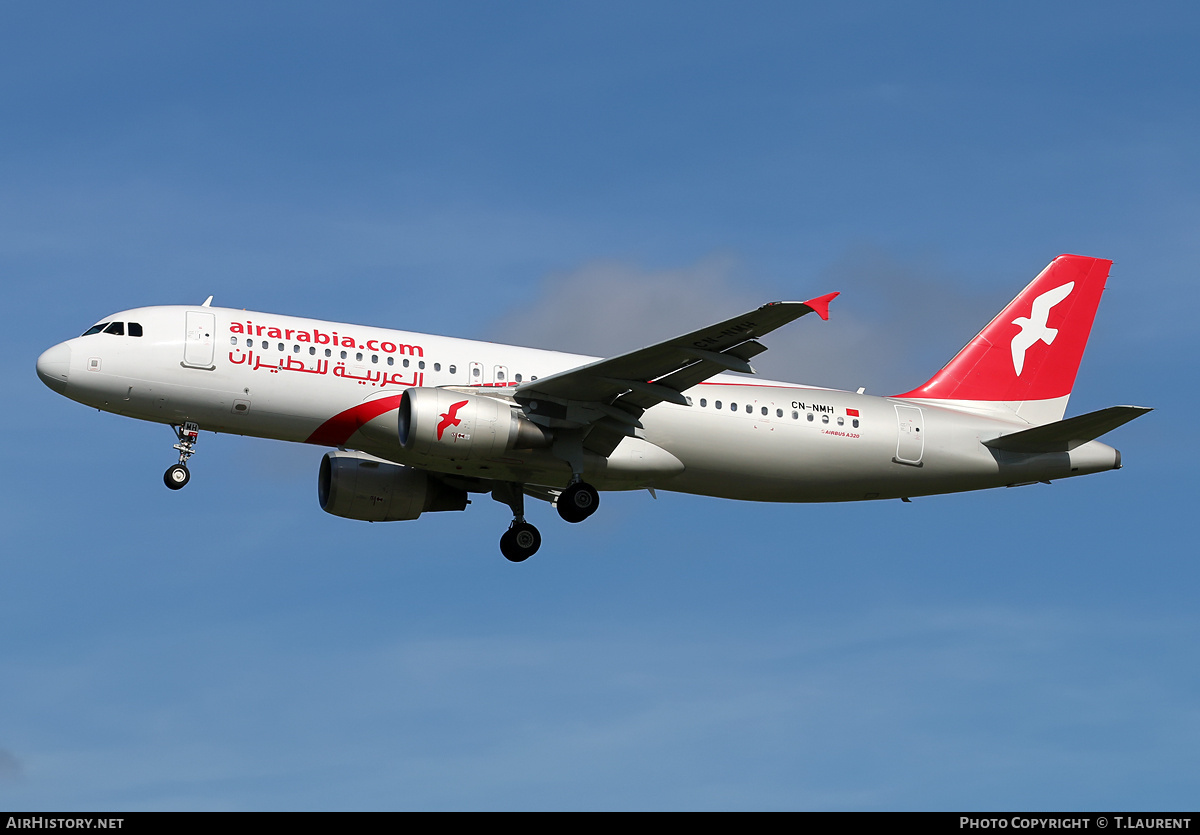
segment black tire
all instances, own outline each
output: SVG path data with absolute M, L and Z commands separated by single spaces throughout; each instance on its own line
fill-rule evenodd
M 173 490 L 178 490 L 183 488 L 190 480 L 190 473 L 187 467 L 181 464 L 176 464 L 167 469 L 164 475 L 164 482 L 167 487 Z
M 584 482 L 578 482 L 565 489 L 556 502 L 556 506 L 561 518 L 570 523 L 578 523 L 589 517 L 598 509 L 599 501 L 598 492 L 590 485 Z
M 512 562 L 522 562 L 537 552 L 540 547 L 541 541 L 540 532 L 532 524 L 521 522 L 514 522 L 500 539 L 500 549 L 505 558 Z

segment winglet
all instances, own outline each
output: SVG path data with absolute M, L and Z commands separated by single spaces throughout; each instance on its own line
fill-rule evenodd
M 832 300 L 840 294 L 840 292 L 834 292 L 803 302 L 819 315 L 822 320 L 828 320 L 829 316 L 829 305 Z

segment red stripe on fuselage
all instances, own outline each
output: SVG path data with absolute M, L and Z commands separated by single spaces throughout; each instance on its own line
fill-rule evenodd
M 354 432 L 371 420 L 391 410 L 398 408 L 402 395 L 394 395 L 364 402 L 342 412 L 327 420 L 306 439 L 306 443 L 329 446 L 343 446 Z

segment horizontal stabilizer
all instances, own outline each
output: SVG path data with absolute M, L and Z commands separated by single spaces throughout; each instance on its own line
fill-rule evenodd
M 1094 412 L 1035 427 L 982 442 L 988 447 L 1017 453 L 1041 453 L 1070 451 L 1152 410 L 1146 407 L 1128 406 L 1114 406 Z

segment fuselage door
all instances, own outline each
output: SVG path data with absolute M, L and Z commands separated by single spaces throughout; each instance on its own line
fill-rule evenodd
M 214 351 L 215 315 L 209 312 L 188 310 L 185 315 L 185 353 L 183 362 L 184 366 L 210 369 L 214 367 Z
M 898 438 L 896 455 L 894 460 L 899 463 L 920 466 L 922 461 L 924 440 L 922 410 L 918 407 L 895 405 L 898 424 Z

